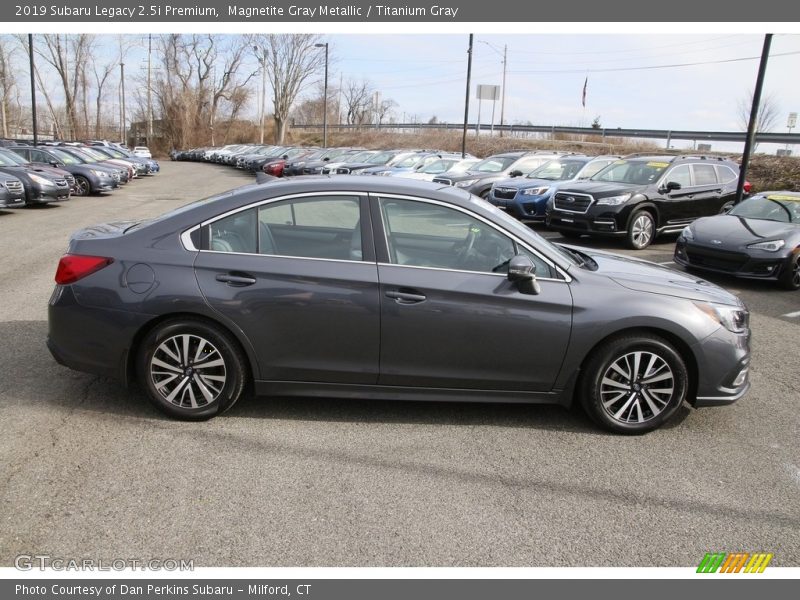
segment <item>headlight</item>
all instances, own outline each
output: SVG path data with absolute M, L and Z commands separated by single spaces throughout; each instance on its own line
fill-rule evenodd
M 679 237 L 685 240 L 690 241 L 694 239 L 694 235 L 692 231 L 690 226 L 686 226 L 682 231 Z
M 455 186 L 464 188 L 465 187 L 469 187 L 477 183 L 478 179 L 474 179 L 469 179 L 460 181 L 455 183 Z
M 548 185 L 544 187 L 530 188 L 521 190 L 520 195 L 533 195 L 540 196 L 545 194 L 550 189 Z
M 107 177 L 109 176 L 107 172 L 92 169 L 91 172 L 94 175 L 102 178 L 103 177 Z
M 776 252 L 785 246 L 785 241 L 782 239 L 776 240 L 762 242 L 751 244 L 746 247 L 749 249 L 757 249 L 766 251 L 771 252 Z
M 597 205 L 618 206 L 624 203 L 631 198 L 631 194 L 622 194 L 624 195 L 613 196 L 599 199 L 596 203 Z
M 746 309 L 713 303 L 699 302 L 694 302 L 695 306 L 710 318 L 730 331 L 734 333 L 742 333 L 747 330 L 749 321 L 749 314 Z
M 35 182 L 42 186 L 55 186 L 54 182 L 48 179 L 35 174 L 29 174 L 30 178 Z

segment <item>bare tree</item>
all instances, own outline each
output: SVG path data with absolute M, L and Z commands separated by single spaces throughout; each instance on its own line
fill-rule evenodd
M 775 128 L 778 122 L 780 109 L 776 97 L 771 93 L 761 95 L 761 101 L 756 121 L 756 132 L 767 132 Z M 738 107 L 738 119 L 742 130 L 747 131 L 749 123 L 753 99 L 753 90 L 739 100 Z
M 99 66 L 95 58 L 93 61 L 93 70 L 96 86 L 95 109 L 95 126 L 94 133 L 95 137 L 102 137 L 101 132 L 102 106 L 103 96 L 103 89 L 109 77 L 117 65 L 113 62 L 109 62 Z
M 12 56 L 15 50 L 4 36 L 0 38 L 0 119 L 2 123 L 2 134 L 5 139 L 9 137 L 8 121 L 10 116 L 10 109 L 11 99 L 15 92 L 16 88 L 16 82 L 15 71 L 12 64 Z
M 319 73 L 325 59 L 324 53 L 314 46 L 322 38 L 311 34 L 267 34 L 258 37 L 257 42 L 266 50 L 267 70 L 273 93 L 273 113 L 275 124 L 275 143 L 282 143 L 285 137 L 289 114 L 296 99 L 312 75 Z
M 353 80 L 347 80 L 342 87 L 342 92 L 346 122 L 351 125 L 362 125 L 369 122 L 373 105 L 372 98 L 374 93 L 370 82 L 366 80 L 359 81 Z
M 90 58 L 94 36 L 87 34 L 70 35 L 66 34 L 45 34 L 41 36 L 45 41 L 44 49 L 37 45 L 37 52 L 48 64 L 54 68 L 60 79 L 63 90 L 67 121 L 68 134 L 74 138 L 80 137 L 78 114 L 78 102 L 86 97 L 85 89 L 87 80 L 85 70 Z
M 389 120 L 397 103 L 392 99 L 385 99 L 380 101 L 375 108 L 376 117 L 378 122 L 378 124 L 382 124 L 385 120 Z

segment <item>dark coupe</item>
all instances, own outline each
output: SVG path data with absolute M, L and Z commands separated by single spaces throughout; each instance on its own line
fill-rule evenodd
M 49 349 L 59 362 L 75 369 L 139 381 L 154 405 L 168 414 L 181 419 L 207 419 L 231 407 L 251 384 L 256 394 L 411 400 L 443 400 L 581 404 L 602 427 L 621 433 L 641 433 L 660 427 L 685 400 L 698 407 L 733 403 L 748 391 L 749 340 L 748 311 L 739 298 L 705 281 L 648 263 L 607 253 L 553 245 L 502 211 L 458 188 L 396 178 L 339 176 L 277 179 L 199 201 L 150 221 L 102 224 L 75 233 L 57 269 L 56 287 L 49 303 Z
M 800 193 L 784 191 L 759 193 L 745 200 L 723 215 L 699 219 L 684 229 L 677 241 L 674 257 L 676 263 L 690 268 L 733 275 L 744 278 L 772 280 L 776 281 L 783 287 L 790 290 L 800 289 Z

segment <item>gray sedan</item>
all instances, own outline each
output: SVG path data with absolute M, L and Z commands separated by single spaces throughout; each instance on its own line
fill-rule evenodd
M 685 400 L 696 407 L 730 404 L 748 391 L 749 338 L 748 311 L 738 298 L 710 283 L 639 260 L 551 243 L 487 203 L 457 188 L 394 178 L 334 177 L 300 177 L 249 186 L 188 205 L 151 221 L 103 224 L 76 232 L 59 264 L 49 310 L 49 347 L 55 359 L 71 368 L 138 381 L 157 408 L 178 419 L 207 419 L 230 408 L 251 387 L 257 395 L 292 395 L 403 400 L 441 400 L 581 404 L 598 424 L 618 433 L 643 433 L 661 426 Z

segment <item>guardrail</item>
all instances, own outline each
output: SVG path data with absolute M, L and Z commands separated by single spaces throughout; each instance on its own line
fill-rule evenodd
M 586 135 L 587 136 L 656 139 L 667 139 L 667 147 L 672 140 L 745 142 L 746 132 L 639 129 L 575 127 L 563 126 L 515 125 L 502 125 L 494 124 L 494 130 L 511 134 L 518 133 L 537 133 Z M 391 130 L 463 130 L 463 124 L 453 123 L 385 123 L 378 125 L 373 124 L 367 125 L 329 124 L 328 130 L 372 130 L 376 129 Z M 761 143 L 792 144 L 800 144 L 800 133 L 776 133 L 764 132 L 756 134 L 756 142 Z M 323 129 L 323 124 L 292 124 L 293 129 Z M 480 132 L 489 132 L 492 127 L 488 124 L 480 124 Z M 468 131 L 476 131 L 476 124 L 468 124 Z

